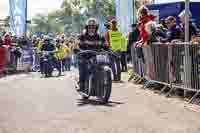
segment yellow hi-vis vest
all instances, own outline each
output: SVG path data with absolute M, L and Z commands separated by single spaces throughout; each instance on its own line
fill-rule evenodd
M 121 50 L 122 52 L 126 52 L 127 51 L 128 39 L 127 37 L 123 36 L 122 37 Z
M 110 41 L 111 49 L 114 51 L 120 51 L 121 49 L 121 45 L 122 41 L 121 43 L 122 39 L 121 40 L 122 36 L 122 33 L 121 33 L 117 31 L 110 31 L 109 33 Z
M 57 51 L 56 56 L 58 60 L 62 60 L 66 58 L 67 54 L 67 51 L 65 46 L 61 45 L 58 49 L 57 47 Z

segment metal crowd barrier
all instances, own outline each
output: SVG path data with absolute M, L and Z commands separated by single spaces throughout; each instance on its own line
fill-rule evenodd
M 10 74 L 18 72 L 22 72 L 27 71 L 33 69 L 31 68 L 39 69 L 39 65 L 38 67 L 40 61 L 39 60 L 39 56 L 33 49 L 29 49 L 29 50 L 21 48 L 18 50 L 20 55 L 17 56 L 17 55 L 14 49 L 10 49 L 10 48 L 5 47 L 1 49 L 3 49 L 4 53 L 2 56 L 1 52 L 2 53 L 0 49 L 0 72 L 2 67 L 1 62 L 2 59 L 4 63 L 4 65 L 2 71 L 6 74 Z
M 5 48 L 1 47 L 0 48 L 0 77 L 4 77 L 3 76 L 5 70 L 6 64 L 6 59 L 5 61 L 6 57 L 6 53 Z
M 179 88 L 184 90 L 185 91 L 190 91 L 197 92 L 196 97 L 200 92 L 200 46 L 196 45 L 193 45 L 189 43 L 164 43 L 158 42 L 160 43 L 152 43 L 151 45 L 145 46 L 142 50 L 142 54 L 140 53 L 143 56 L 138 56 L 138 51 L 137 53 L 138 48 L 132 47 L 132 54 L 133 66 L 134 72 L 148 80 L 151 80 L 160 84 L 162 84 L 168 86 L 173 89 L 175 88 Z M 142 58 L 144 58 L 144 62 L 143 60 Z

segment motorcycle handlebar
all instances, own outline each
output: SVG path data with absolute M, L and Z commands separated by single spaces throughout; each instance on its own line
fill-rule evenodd
M 78 51 L 77 49 L 75 53 L 77 53 L 77 55 L 91 54 L 95 55 L 100 54 L 110 54 L 111 52 L 110 51 L 106 51 L 102 49 L 98 50 L 84 50 L 78 49 Z

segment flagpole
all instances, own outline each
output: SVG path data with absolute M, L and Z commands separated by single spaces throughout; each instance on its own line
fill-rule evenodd
M 28 7 L 28 0 L 25 0 L 25 5 L 26 3 L 25 8 L 25 32 L 24 30 L 25 34 L 25 37 L 27 37 L 27 22 L 28 18 L 27 20 L 28 13 L 28 9 L 27 11 Z
M 136 0 L 133 0 L 133 23 L 136 23 L 136 13 L 137 15 L 136 10 Z
M 190 15 L 189 17 L 190 13 L 190 0 L 185 0 L 185 42 L 189 42 L 189 19 Z
M 184 63 L 185 61 L 184 65 L 185 73 L 184 77 L 186 78 L 184 78 L 185 82 L 183 83 L 185 83 L 185 87 L 188 88 L 192 87 L 191 86 L 191 67 L 188 65 L 191 64 L 191 58 L 189 52 L 189 44 L 190 40 L 189 35 L 189 26 L 190 10 L 190 0 L 185 0 L 185 27 L 184 25 L 185 31 L 185 41 L 184 39 L 185 43 L 185 56 L 184 61 L 185 59 Z M 184 90 L 184 98 L 186 95 L 186 90 Z

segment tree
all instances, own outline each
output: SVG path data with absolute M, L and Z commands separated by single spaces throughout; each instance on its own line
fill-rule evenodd
M 41 15 L 41 14 L 36 16 L 33 20 L 36 25 L 37 23 L 36 30 L 40 30 L 43 32 L 52 32 L 54 31 L 59 32 L 63 32 L 65 28 L 70 29 L 71 29 L 75 32 L 80 32 L 80 31 L 84 26 L 86 19 L 90 17 L 94 17 L 98 19 L 98 21 L 102 22 L 106 22 L 107 18 L 115 16 L 115 0 L 63 0 L 63 1 L 61 5 L 61 9 L 52 12 L 48 14 L 48 16 Z M 136 0 L 136 11 L 140 6 L 140 1 Z
M 47 21 L 48 19 L 48 17 L 42 14 L 38 14 L 34 19 L 33 17 L 33 23 L 36 25 L 33 30 L 35 31 L 33 32 L 48 32 L 48 28 L 49 26 Z
M 34 25 L 36 25 L 33 30 L 35 32 L 42 32 L 46 33 L 53 32 L 57 32 L 59 33 L 64 31 L 64 23 L 63 25 L 62 21 L 58 20 L 60 19 L 60 15 L 61 16 L 64 14 L 63 11 L 57 10 L 58 11 L 53 11 L 48 14 L 47 16 L 40 14 L 38 14 L 34 19 L 33 17 L 33 21 Z

